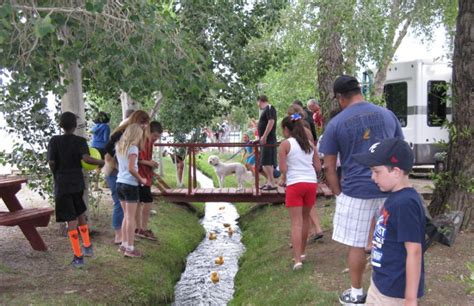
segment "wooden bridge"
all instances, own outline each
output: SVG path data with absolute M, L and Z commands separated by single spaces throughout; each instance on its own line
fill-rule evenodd
M 169 202 L 243 202 L 266 203 L 284 203 L 285 199 L 285 188 L 279 187 L 275 190 L 261 190 L 259 187 L 259 171 L 255 171 L 255 175 L 254 186 L 241 189 L 235 188 L 198 188 L 196 177 L 196 154 L 204 148 L 213 147 L 245 147 L 250 145 L 243 143 L 202 143 L 172 144 L 156 143 L 155 146 L 159 146 L 182 147 L 186 148 L 188 160 L 188 181 L 187 188 L 170 188 L 168 184 L 159 176 L 156 184 L 157 189 L 153 193 L 154 197 L 162 198 Z M 327 197 L 333 195 L 329 188 L 323 183 L 318 183 L 318 195 L 323 195 Z M 260 155 L 260 148 L 262 145 L 256 143 L 251 145 L 255 148 L 256 169 L 259 169 Z M 279 146 L 277 145 L 265 145 L 268 146 Z

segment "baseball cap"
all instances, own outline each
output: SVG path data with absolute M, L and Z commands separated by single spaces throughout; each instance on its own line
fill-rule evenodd
M 369 149 L 367 153 L 355 154 L 352 156 L 357 162 L 368 167 L 377 166 L 388 166 L 397 167 L 408 172 L 410 172 L 413 166 L 414 156 L 413 152 L 407 142 L 400 138 L 389 138 L 373 144 Z
M 334 96 L 336 96 L 336 94 L 342 94 L 358 89 L 360 89 L 360 85 L 358 81 L 355 77 L 347 75 L 343 75 L 338 77 L 335 81 L 333 85 Z

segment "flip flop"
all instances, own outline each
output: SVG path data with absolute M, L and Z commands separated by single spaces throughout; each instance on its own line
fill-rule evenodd
M 322 239 L 324 236 L 324 234 L 322 233 L 317 233 L 312 235 L 311 235 L 309 239 L 308 238 L 309 242 L 309 243 L 313 243 L 317 241 L 318 240 Z
M 261 188 L 261 190 L 267 187 L 269 185 L 265 184 L 259 187 L 260 190 Z
M 261 189 L 265 191 L 275 190 L 279 187 L 266 185 Z

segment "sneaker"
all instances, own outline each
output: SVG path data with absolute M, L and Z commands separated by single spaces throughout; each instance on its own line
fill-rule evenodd
M 134 248 L 133 250 L 127 249 L 125 250 L 124 255 L 126 257 L 135 258 L 139 258 L 143 256 L 143 254 L 141 252 Z
M 86 247 L 82 246 L 81 248 L 83 255 L 83 256 L 88 257 L 92 257 L 94 254 L 93 250 L 93 246 L 92 244 L 88 247 Z
M 301 270 L 303 267 L 303 263 L 300 262 L 296 263 L 293 267 L 293 271 Z
M 123 253 L 125 253 L 126 249 L 124 246 L 120 245 L 117 251 Z
M 153 232 L 150 230 L 144 230 L 144 238 L 154 241 L 157 241 L 157 239 Z
M 358 297 L 354 299 L 351 296 L 351 289 L 346 289 L 339 297 L 339 302 L 343 305 L 363 305 L 365 304 L 367 295 L 365 294 L 356 296 Z
M 83 256 L 79 257 L 78 257 L 74 255 L 73 259 L 71 263 L 72 266 L 79 269 L 79 268 L 83 268 L 84 266 L 84 260 Z
M 135 232 L 135 236 L 141 238 L 146 238 L 145 234 L 145 230 L 140 229 L 136 229 Z

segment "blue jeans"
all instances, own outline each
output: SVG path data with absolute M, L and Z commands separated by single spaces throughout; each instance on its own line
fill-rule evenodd
M 122 226 L 123 217 L 124 215 L 123 210 L 121 206 L 117 191 L 116 184 L 117 178 L 117 174 L 112 173 L 111 175 L 105 177 L 107 184 L 110 188 L 114 206 L 113 208 L 112 219 L 112 226 L 114 230 L 120 230 Z

